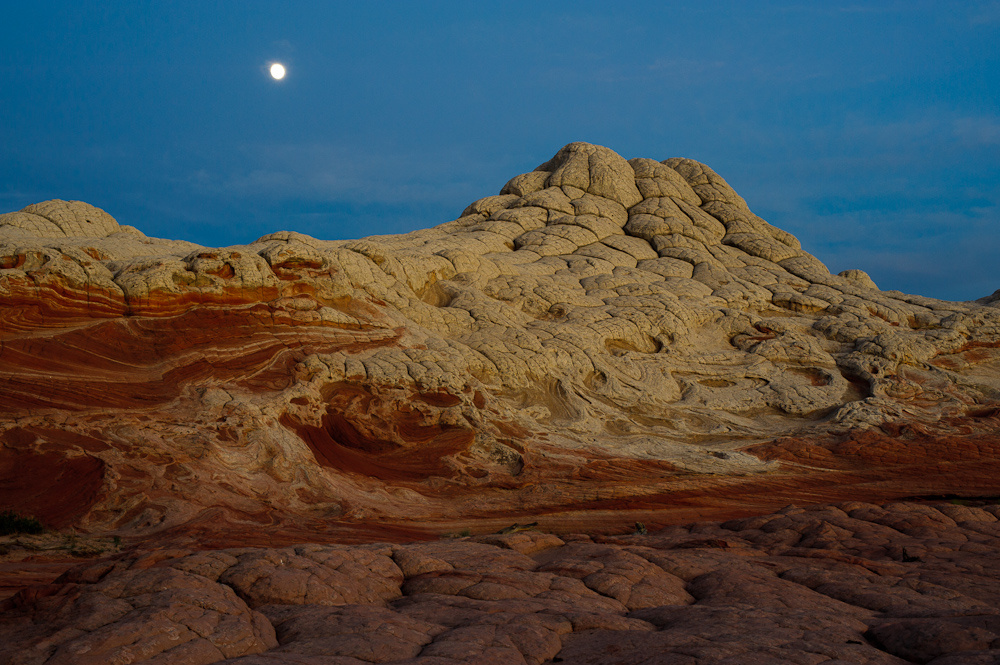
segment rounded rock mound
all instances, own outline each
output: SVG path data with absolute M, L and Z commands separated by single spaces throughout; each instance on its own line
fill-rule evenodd
M 17 212 L 0 214 L 0 235 L 16 235 L 40 238 L 85 237 L 105 237 L 123 230 L 116 220 L 105 211 L 85 202 L 55 199 L 30 205 Z
M 31 484 L 38 519 L 71 521 L 77 529 L 153 534 L 210 520 L 218 533 L 297 539 L 333 518 L 350 533 L 393 524 L 406 529 L 437 529 L 444 524 L 504 526 L 512 521 L 594 525 L 768 512 L 791 503 L 928 496 L 999 496 L 1000 482 L 991 471 L 1000 460 L 1000 311 L 995 300 L 948 302 L 881 289 L 860 269 L 833 274 L 791 234 L 766 222 L 716 171 L 692 159 L 626 158 L 605 147 L 573 142 L 533 170 L 513 177 L 498 193 L 472 201 L 455 220 L 407 234 L 331 241 L 285 231 L 239 246 L 213 248 L 144 236 L 84 202 L 49 201 L 0 217 L 0 439 L 8 457 L 87 473 L 88 503 L 68 509 L 64 487 L 55 481 Z M 0 466 L 0 488 L 16 486 L 25 461 Z

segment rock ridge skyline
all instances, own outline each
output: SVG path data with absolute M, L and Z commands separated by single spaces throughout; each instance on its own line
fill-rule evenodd
M 713 496 L 742 497 L 746 513 L 778 508 L 794 499 L 841 500 L 864 490 L 866 500 L 925 494 L 987 493 L 997 488 L 981 467 L 996 456 L 1000 396 L 1000 303 L 996 294 L 973 302 L 951 302 L 879 289 L 859 268 L 833 275 L 791 235 L 759 218 L 717 173 L 692 159 L 626 159 L 602 146 L 572 142 L 533 171 L 513 177 L 497 194 L 474 201 L 458 219 L 413 233 L 351 240 L 322 240 L 285 230 L 245 245 L 217 248 L 149 237 L 85 202 L 48 201 L 0 216 L 0 293 L 3 321 L 0 355 L 0 437 L 7 453 L 5 504 L 36 511 L 51 523 L 100 532 L 169 533 L 214 511 L 220 524 L 266 523 L 278 531 L 381 520 L 416 530 L 458 519 L 505 520 L 513 514 L 551 514 L 554 520 L 615 519 L 619 509 L 684 516 L 729 516 Z M 21 469 L 57 470 L 23 479 Z

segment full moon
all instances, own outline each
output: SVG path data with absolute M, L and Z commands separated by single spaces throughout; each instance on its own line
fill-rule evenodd
M 286 69 L 282 64 L 278 63 L 273 63 L 270 68 L 270 75 L 276 80 L 280 80 L 284 78 L 286 74 Z

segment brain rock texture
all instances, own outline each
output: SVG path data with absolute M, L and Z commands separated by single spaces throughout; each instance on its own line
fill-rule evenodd
M 625 159 L 605 147 L 573 142 L 535 170 L 515 177 L 497 194 L 474 201 L 455 221 L 403 235 L 332 241 L 281 231 L 245 245 L 217 249 L 148 237 L 84 202 L 48 201 L 0 216 L 0 476 L 0 503 L 84 530 L 153 533 L 223 524 L 318 531 L 340 523 L 422 528 L 450 521 L 491 524 L 529 513 L 575 524 L 671 510 L 683 517 L 772 509 L 790 502 L 997 491 L 997 481 L 984 471 L 1000 453 L 1000 300 L 955 303 L 879 289 L 861 269 L 832 274 L 791 235 L 765 222 L 715 171 L 690 159 Z M 240 610 L 241 640 L 261 640 L 255 616 Z

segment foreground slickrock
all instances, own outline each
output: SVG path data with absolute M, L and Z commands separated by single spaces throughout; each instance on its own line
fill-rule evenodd
M 673 527 L 648 535 L 601 537 L 525 532 L 411 544 L 321 545 L 195 551 L 180 549 L 124 554 L 76 567 L 51 585 L 26 589 L 4 604 L 0 613 L 0 663 L 22 665 L 105 664 L 361 665 L 369 663 L 521 665 L 548 662 L 601 665 L 795 664 L 893 664 L 974 665 L 1000 662 L 1000 506 L 903 503 L 877 505 L 855 502 L 784 510 L 765 516 Z
M 534 171 L 516 176 L 498 194 L 474 202 L 454 222 L 404 235 L 333 242 L 281 231 L 248 245 L 214 249 L 149 237 L 82 202 L 48 201 L 0 217 L 0 506 L 38 517 L 51 526 L 105 534 L 207 538 L 213 533 L 250 534 L 255 543 L 290 542 L 323 532 L 373 537 L 373 524 L 409 533 L 498 528 L 522 517 L 564 529 L 730 517 L 771 511 L 789 503 L 943 495 L 1000 495 L 1000 336 L 1000 300 L 995 296 L 961 304 L 879 289 L 860 269 L 833 275 L 789 234 L 766 223 L 712 169 L 688 159 L 625 159 L 606 148 L 574 142 Z

